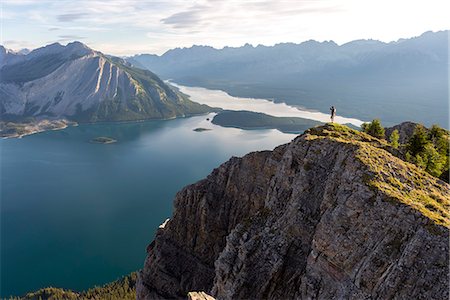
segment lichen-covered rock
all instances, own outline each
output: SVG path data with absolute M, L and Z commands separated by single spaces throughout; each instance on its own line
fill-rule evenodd
M 138 279 L 137 297 L 141 299 L 170 298 L 186 298 L 188 291 L 201 290 L 218 299 L 415 299 L 445 299 L 448 295 L 449 208 L 450 190 L 449 185 L 392 155 L 395 151 L 385 142 L 342 126 L 331 124 L 311 129 L 288 144 L 271 151 L 251 153 L 242 158 L 233 158 L 221 166 L 205 179 L 180 191 L 176 196 L 174 215 L 158 233 L 154 241 L 148 248 L 148 257 Z

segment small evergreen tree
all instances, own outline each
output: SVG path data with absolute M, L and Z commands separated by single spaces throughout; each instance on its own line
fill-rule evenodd
M 399 145 L 399 140 L 400 136 L 398 131 L 396 128 L 391 134 L 389 140 L 390 138 L 390 143 L 393 148 L 398 149 Z
M 431 143 L 426 145 L 424 151 L 423 155 L 425 156 L 426 166 L 426 171 L 432 175 L 438 177 L 442 174 L 444 165 L 446 161 L 445 157 L 441 156 L 432 144 Z
M 419 154 L 416 154 L 415 158 L 414 159 L 414 163 L 419 167 L 423 169 L 426 169 L 427 163 L 425 159 Z
M 409 141 L 406 148 L 407 151 L 405 156 L 407 161 L 411 162 L 422 168 L 432 175 L 440 178 L 443 180 L 448 181 L 449 173 L 449 132 L 434 124 L 431 129 L 427 131 L 427 129 L 422 125 L 417 125 Z
M 405 157 L 406 161 L 411 162 L 413 162 L 412 156 L 410 152 L 408 151 L 407 150 Z
M 368 134 L 377 138 L 384 139 L 385 135 L 385 131 L 381 124 L 380 120 L 379 119 L 375 119 L 370 123 L 363 123 L 361 126 L 361 127 L 365 133 L 369 133 Z
M 437 125 L 433 125 L 429 133 L 429 140 L 435 145 L 436 149 L 441 155 L 448 156 L 450 144 L 449 143 L 448 137 L 445 130 Z
M 409 140 L 407 147 L 407 150 L 414 156 L 424 151 L 426 145 L 430 143 L 427 133 L 425 129 L 422 125 L 418 125 L 415 129 L 413 134 Z

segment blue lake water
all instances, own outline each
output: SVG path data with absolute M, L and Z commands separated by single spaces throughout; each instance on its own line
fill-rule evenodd
M 47 286 L 55 286 L 79 290 L 111 281 L 142 267 L 146 248 L 153 238 L 156 227 L 171 215 L 174 195 L 185 185 L 196 182 L 232 156 L 241 156 L 251 151 L 272 149 L 276 146 L 290 141 L 296 135 L 284 134 L 274 130 L 261 130 L 247 131 L 216 126 L 205 120 L 210 115 L 165 121 L 151 121 L 136 123 L 82 125 L 61 130 L 41 133 L 18 139 L 0 140 L 0 172 L 1 276 L 0 296 L 18 295 Z M 108 136 L 119 140 L 114 144 L 91 144 L 89 140 L 99 136 Z M 196 127 L 212 128 L 212 131 L 194 132 Z

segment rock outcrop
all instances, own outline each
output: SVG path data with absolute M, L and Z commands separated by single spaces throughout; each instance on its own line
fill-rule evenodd
M 158 230 L 155 240 L 148 247 L 148 256 L 138 277 L 137 299 L 186 298 L 189 291 L 203 291 L 217 299 L 444 299 L 448 297 L 449 279 L 449 229 L 450 186 L 393 155 L 395 151 L 385 142 L 343 126 L 330 124 L 310 129 L 290 143 L 269 151 L 251 153 L 241 158 L 234 157 L 216 169 L 205 179 L 183 189 L 176 196 L 173 217 Z
M 214 298 L 204 292 L 189 292 L 188 295 L 188 299 L 191 300 L 214 300 Z
M 388 141 L 394 129 L 395 130 L 397 130 L 399 134 L 399 142 L 402 144 L 406 144 L 411 136 L 412 136 L 418 123 L 410 122 L 403 122 L 403 123 L 396 125 L 392 127 L 385 128 L 385 137 Z

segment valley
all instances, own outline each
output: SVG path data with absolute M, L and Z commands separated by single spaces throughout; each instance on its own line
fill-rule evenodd
M 115 52 L 115 56 L 95 50 L 80 41 L 59 44 L 75 35 L 66 35 L 35 50 L 0 47 L 0 141 L 1 152 L 0 205 L 0 298 L 18 299 L 199 299 L 328 299 L 444 299 L 448 293 L 450 207 L 448 105 L 448 29 L 388 42 L 369 39 L 354 40 L 339 44 L 331 40 L 276 43 L 217 48 L 189 43 L 188 47 L 170 48 L 158 55 L 140 51 L 131 40 L 112 47 L 102 42 L 92 45 Z M 203 5 L 160 20 L 159 25 L 192 22 L 210 28 L 196 18 Z M 88 13 L 54 15 L 58 23 L 87 18 Z M 160 42 L 149 31 L 144 40 L 154 46 Z M 44 27 L 47 32 L 59 32 L 63 27 Z M 330 106 L 338 108 L 330 124 Z M 121 49 L 135 55 L 117 55 Z M 114 10 L 114 0 L 105 11 Z
M 355 40 L 339 45 L 333 41 L 326 40 L 322 42 L 311 40 L 300 43 L 281 43 L 271 46 L 247 44 L 243 46 L 218 48 L 195 45 L 191 47 L 172 49 L 161 55 L 143 54 L 132 56 L 127 59 L 130 63 L 147 68 L 155 72 L 164 79 L 169 79 L 179 84 L 192 87 L 202 87 L 214 90 L 221 90 L 235 97 L 270 99 L 277 103 L 284 103 L 326 113 L 331 105 L 338 107 L 338 114 L 362 120 L 369 120 L 380 118 L 383 123 L 389 126 L 408 120 L 427 125 L 437 124 L 448 129 L 448 30 L 434 32 L 425 32 L 415 37 L 393 41 L 388 43 L 370 39 Z

